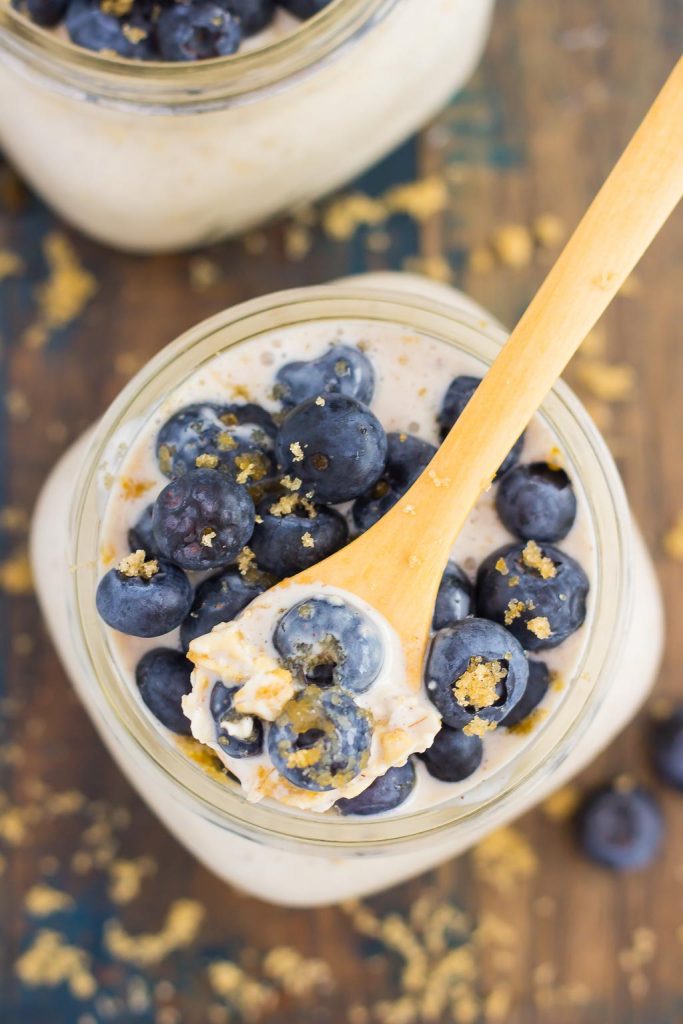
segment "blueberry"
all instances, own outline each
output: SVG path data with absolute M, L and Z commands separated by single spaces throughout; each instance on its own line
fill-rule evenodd
M 217 624 L 231 621 L 264 590 L 265 586 L 248 581 L 236 570 L 230 569 L 203 582 L 197 589 L 191 609 L 181 626 L 180 637 L 183 649 L 187 650 L 193 640 L 210 632 Z
M 436 633 L 433 639 L 426 666 L 426 679 L 428 695 L 441 714 L 445 723 L 455 728 L 463 728 L 476 717 L 488 723 L 500 723 L 522 698 L 526 687 L 529 673 L 527 660 L 523 649 L 510 633 L 501 626 L 483 619 L 469 618 Z
M 217 0 L 220 6 L 225 8 L 239 20 L 244 35 L 249 36 L 261 31 L 269 25 L 275 15 L 275 0 Z
M 661 810 L 653 795 L 643 788 L 637 786 L 605 785 L 591 792 L 583 801 L 576 818 L 578 838 L 584 851 L 590 859 L 615 870 L 626 871 L 642 868 L 649 864 L 659 851 L 663 839 L 664 823 Z
M 364 692 L 377 678 L 384 660 L 383 642 L 377 627 L 360 612 L 337 598 L 314 597 L 296 604 L 285 613 L 278 623 L 273 638 L 276 649 L 291 668 L 302 676 L 306 682 L 320 686 L 335 685 L 357 693 Z
M 507 716 L 499 723 L 507 728 L 519 724 L 527 718 L 545 698 L 549 687 L 550 679 L 550 673 L 545 662 L 528 659 L 529 675 L 527 686 L 522 698 Z
M 286 472 L 301 479 L 306 487 L 312 488 L 318 501 L 333 504 L 356 498 L 375 483 L 382 473 L 387 452 L 387 440 L 382 426 L 370 410 L 355 399 L 341 394 L 329 394 L 324 397 L 311 398 L 297 406 L 286 416 L 277 437 L 276 448 L 278 459 Z
M 281 579 L 291 576 L 311 566 L 332 554 L 348 542 L 348 528 L 345 518 L 333 509 L 301 500 L 295 495 L 285 495 L 284 502 L 269 498 L 259 503 L 257 510 L 258 518 L 250 544 L 260 568 Z
M 443 725 L 430 748 L 419 756 L 424 763 L 430 775 L 444 782 L 460 782 L 472 775 L 480 766 L 483 756 L 483 744 L 479 736 L 467 735 L 460 730 Z
M 436 447 L 428 442 L 405 433 L 392 432 L 387 435 L 387 455 L 383 473 L 370 489 L 358 498 L 353 505 L 353 519 L 359 530 L 365 531 L 377 522 L 408 490 L 436 453 Z
M 97 52 L 109 50 L 123 57 L 137 59 L 150 59 L 152 55 L 150 31 L 151 23 L 133 13 L 130 18 L 124 20 L 103 11 L 96 0 L 72 0 L 67 9 L 65 17 L 65 23 L 69 36 L 75 44 Z M 146 34 L 136 43 L 123 30 L 128 28 L 137 29 Z
M 433 622 L 433 630 L 439 630 L 468 617 L 473 611 L 473 587 L 463 570 L 454 562 L 450 561 L 447 566 L 441 581 L 436 601 Z
M 367 816 L 386 812 L 394 809 L 404 803 L 413 791 L 416 783 L 416 772 L 412 760 L 408 760 L 404 766 L 390 768 L 383 776 L 379 777 L 365 790 L 357 796 L 349 799 L 343 798 L 336 802 L 336 807 L 344 816 L 351 815 Z
M 574 523 L 577 509 L 577 502 L 570 478 L 563 469 L 555 469 L 543 462 L 517 466 L 505 474 L 501 480 L 496 495 L 496 507 L 499 517 L 510 532 L 522 538 L 540 541 L 557 541 L 566 537 Z
M 237 51 L 241 43 L 242 31 L 239 20 L 211 0 L 194 0 L 194 2 L 177 2 L 161 11 L 156 24 L 156 38 L 161 59 L 169 61 L 193 61 L 231 55 Z
M 263 727 L 261 721 L 254 716 L 241 714 L 233 709 L 233 697 L 238 688 L 229 688 L 220 683 L 215 683 L 210 700 L 210 711 L 216 725 L 216 742 L 230 757 L 243 758 L 260 754 L 263 747 Z
M 462 375 L 455 378 L 451 383 L 447 391 L 438 416 L 438 421 L 442 440 L 444 439 L 466 406 L 480 382 L 482 378 Z M 524 446 L 524 432 L 517 441 L 499 468 L 497 477 L 508 471 L 518 460 Z
M 357 349 L 344 345 L 335 345 L 320 357 L 313 360 L 288 363 L 279 369 L 276 376 L 276 393 L 286 407 L 293 407 L 308 399 L 331 393 L 340 393 L 354 398 L 366 405 L 370 405 L 374 393 L 375 377 L 373 366 L 365 355 Z
M 505 625 L 526 649 L 533 651 L 556 647 L 579 628 L 585 620 L 589 583 L 584 571 L 576 561 L 556 547 L 545 545 L 541 549 L 531 541 L 526 544 L 512 544 L 496 550 L 484 560 L 478 571 L 476 587 L 477 614 Z
M 330 4 L 331 0 L 278 0 L 279 4 L 295 16 L 303 20 L 307 20 L 317 14 Z
M 247 491 L 222 474 L 210 469 L 195 469 L 171 482 L 161 491 L 154 504 L 153 525 L 156 544 L 162 555 L 188 570 L 200 570 L 223 567 L 231 562 L 250 539 L 254 524 L 254 509 L 253 502 Z
M 349 695 L 336 687 L 321 689 L 311 685 L 293 698 L 270 728 L 268 736 L 268 749 L 272 762 L 281 775 L 297 787 L 316 792 L 323 792 L 342 787 L 358 776 L 368 762 L 372 733 L 371 717 L 367 712 L 357 706 Z
M 181 702 L 182 697 L 191 692 L 191 675 L 193 667 L 181 652 L 165 648 L 157 648 L 146 653 L 137 664 L 135 671 L 136 682 L 143 701 L 155 717 L 167 728 L 177 734 L 191 735 L 190 722 L 183 712 Z
M 217 468 L 242 483 L 250 484 L 268 477 L 274 470 L 272 451 L 276 427 L 270 415 L 258 405 L 251 403 L 223 406 L 206 403 L 188 406 L 178 412 L 165 423 L 158 433 L 156 444 L 157 457 L 161 471 L 171 479 L 197 468 L 197 459 L 206 463 L 205 468 Z
M 154 558 L 158 554 L 156 542 L 154 537 L 152 520 L 154 506 L 153 502 L 146 507 L 134 525 L 129 531 L 128 536 L 128 540 L 132 551 L 143 549 L 148 558 Z
M 192 588 L 187 578 L 180 568 L 164 560 L 158 560 L 158 570 L 149 579 L 142 576 L 128 576 L 116 569 L 111 569 L 99 582 L 96 594 L 96 606 L 101 617 L 110 627 L 129 635 L 149 638 L 163 635 L 178 627 L 189 611 L 192 601 Z
M 679 705 L 664 717 L 658 718 L 653 722 L 650 730 L 649 741 L 652 760 L 657 773 L 665 782 L 679 790 L 683 790 L 683 705 Z
M 26 12 L 33 22 L 44 27 L 52 27 L 58 24 L 63 18 L 67 8 L 69 0 L 26 0 Z

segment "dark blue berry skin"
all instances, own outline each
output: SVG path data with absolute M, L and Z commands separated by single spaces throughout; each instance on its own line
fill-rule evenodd
M 346 785 L 358 775 L 367 763 L 372 737 L 372 723 L 368 713 L 359 708 L 348 694 L 336 687 L 324 688 L 308 687 L 292 699 L 269 729 L 268 740 L 268 751 L 275 767 L 281 775 L 297 787 L 314 792 L 324 792 Z M 300 767 L 290 761 L 291 755 L 312 748 L 318 755 L 312 764 Z
M 285 407 L 291 408 L 311 398 L 332 393 L 340 393 L 354 398 L 366 405 L 370 405 L 374 393 L 375 381 L 374 368 L 366 356 L 357 349 L 342 345 L 335 345 L 320 357 L 309 361 L 298 361 L 286 364 L 279 369 L 276 376 L 276 392 Z
M 641 787 L 625 788 L 607 785 L 595 790 L 585 798 L 576 816 L 576 824 L 579 841 L 587 856 L 602 865 L 618 871 L 630 871 L 645 867 L 655 858 L 662 844 L 664 832 L 664 822 L 661 810 L 653 795 Z
M 678 706 L 671 713 L 664 717 L 656 719 L 651 726 L 649 738 L 650 753 L 655 770 L 663 781 L 679 790 L 683 791 L 683 706 Z
M 353 398 L 338 394 L 329 394 L 323 399 L 324 404 L 317 404 L 317 399 L 310 399 L 295 407 L 285 418 L 277 437 L 276 448 L 278 460 L 286 472 L 302 479 L 305 488 L 313 489 L 316 500 L 326 504 L 334 504 L 356 498 L 378 480 L 383 470 L 387 452 L 387 439 L 381 424 L 368 408 Z M 297 456 L 299 445 L 304 458 Z
M 197 458 L 203 455 L 215 456 L 218 460 L 217 469 L 236 479 L 245 457 L 254 459 L 257 472 L 249 477 L 248 483 L 271 475 L 274 470 L 272 451 L 276 427 L 270 415 L 258 405 L 252 403 L 224 406 L 205 403 L 192 405 L 180 410 L 163 425 L 157 437 L 156 452 L 161 471 L 169 478 L 173 479 L 195 469 Z
M 476 586 L 476 602 L 477 614 L 502 624 L 511 599 L 533 604 L 533 608 L 524 610 L 507 628 L 527 650 L 535 651 L 557 647 L 579 628 L 585 620 L 589 583 L 584 571 L 576 561 L 556 547 L 544 544 L 541 550 L 555 565 L 556 575 L 545 580 L 538 571 L 525 565 L 522 556 L 525 544 L 521 543 L 502 547 L 487 557 L 479 568 Z M 537 617 L 547 617 L 553 635 L 542 640 L 527 628 L 528 621 Z M 496 564 L 502 557 L 509 569 L 508 575 L 502 575 L 496 568 Z M 516 576 L 520 580 L 516 586 L 511 585 Z
M 257 515 L 262 521 L 256 523 L 250 545 L 256 557 L 258 567 L 282 580 L 315 564 L 343 547 L 348 542 L 348 526 L 346 521 L 336 510 L 320 505 L 315 506 L 316 515 L 311 517 L 305 507 L 298 505 L 292 512 L 282 515 L 275 515 L 269 510 L 277 506 L 274 498 L 268 498 L 257 505 Z M 313 540 L 313 546 L 304 546 L 303 539 L 307 533 Z
M 254 524 L 254 504 L 248 492 L 223 474 L 213 470 L 195 469 L 168 484 L 158 496 L 154 505 L 153 527 L 156 544 L 161 554 L 186 570 L 203 570 L 223 567 L 232 562 L 251 537 Z M 202 539 L 211 535 L 211 544 L 202 543 Z
M 529 677 L 526 689 L 521 699 L 509 714 L 499 724 L 508 728 L 519 724 L 531 714 L 544 699 L 548 691 L 550 680 L 550 674 L 547 666 L 544 662 L 528 659 Z
M 463 375 L 455 378 L 450 385 L 446 393 L 438 418 L 441 436 L 443 440 L 463 411 L 480 382 L 481 378 Z M 522 434 L 509 453 L 499 468 L 496 479 L 515 465 L 521 454 L 524 443 L 524 434 Z
M 156 23 L 156 38 L 161 60 L 188 62 L 233 54 L 238 50 L 243 35 L 239 20 L 211 0 L 196 0 L 191 3 L 175 3 L 161 12 Z
M 367 530 L 379 520 L 408 490 L 436 453 L 436 447 L 428 442 L 404 433 L 392 432 L 387 435 L 387 455 L 384 470 L 381 476 L 371 488 L 354 502 L 352 513 L 355 526 L 362 531 Z
M 295 16 L 303 20 L 306 20 L 312 17 L 328 6 L 331 0 L 278 0 L 279 4 Z
M 576 498 L 570 478 L 563 469 L 553 469 L 544 462 L 519 465 L 505 474 L 500 481 L 496 496 L 496 509 L 501 520 L 510 532 L 522 538 L 546 542 L 558 541 L 567 536 L 575 521 L 577 508 Z
M 383 776 L 376 779 L 369 787 L 356 797 L 339 799 L 335 806 L 340 813 L 345 816 L 353 815 L 362 816 L 375 815 L 392 810 L 401 805 L 408 799 L 416 784 L 416 772 L 412 760 L 408 760 L 404 766 L 390 768 Z
M 433 621 L 433 629 L 437 631 L 468 617 L 473 612 L 473 587 L 463 570 L 455 562 L 450 561 L 447 566 L 442 579 L 437 596 Z
M 479 737 L 466 735 L 460 730 L 444 725 L 436 737 L 431 747 L 419 756 L 424 763 L 430 775 L 441 781 L 452 783 L 462 781 L 472 775 L 480 766 L 483 756 L 483 743 Z
M 33 22 L 44 27 L 53 27 L 61 21 L 66 11 L 69 0 L 26 0 L 26 12 Z
M 513 636 L 503 627 L 483 619 L 469 618 L 438 632 L 433 638 L 427 662 L 425 675 L 428 695 L 437 708 L 446 724 L 460 730 L 477 716 L 487 722 L 498 723 L 520 702 L 527 684 L 529 671 L 525 653 Z M 508 674 L 497 685 L 498 700 L 492 705 L 484 708 L 460 705 L 453 691 L 454 683 L 468 670 L 471 658 L 481 658 L 485 662 L 499 662 Z
M 182 697 L 191 692 L 191 675 L 193 667 L 181 652 L 165 648 L 157 648 L 146 653 L 137 664 L 135 672 L 136 682 L 142 699 L 152 713 L 166 728 L 180 735 L 191 735 L 190 720 L 183 713 L 181 702 Z
M 268 26 L 274 17 L 275 11 L 275 0 L 217 0 L 218 4 L 236 17 L 240 23 L 243 35 L 248 36 L 255 34 Z
M 152 519 L 153 515 L 154 503 L 147 506 L 134 525 L 129 531 L 128 538 L 131 551 L 144 550 L 147 558 L 154 558 L 159 554 L 154 536 Z
M 138 576 L 129 577 L 112 568 L 100 581 L 96 593 L 96 604 L 99 615 L 110 627 L 129 635 L 148 638 L 164 635 L 179 626 L 189 611 L 192 603 L 192 587 L 181 569 L 167 561 L 159 560 L 159 570 L 148 580 Z
M 183 649 L 187 650 L 193 640 L 210 632 L 218 624 L 231 621 L 265 589 L 265 585 L 247 581 L 237 570 L 231 569 L 203 582 L 197 589 L 191 609 L 181 626 L 180 637 Z
M 98 52 L 105 50 L 114 51 L 118 56 L 140 60 L 151 59 L 152 55 L 151 37 L 149 35 L 135 44 L 123 32 L 124 23 L 150 33 L 152 25 L 143 17 L 133 13 L 130 18 L 124 20 L 102 11 L 97 0 L 72 0 L 66 11 L 65 23 L 69 36 L 74 43 L 85 48 Z
M 210 710 L 216 726 L 216 743 L 230 756 L 239 759 L 260 754 L 263 748 L 263 726 L 260 720 L 253 716 L 244 716 L 233 709 L 233 699 L 238 688 L 228 688 L 220 683 L 216 683 L 212 691 L 210 702 Z M 231 735 L 226 726 L 230 724 L 236 725 L 248 718 L 251 728 L 249 734 L 245 738 Z
M 377 677 L 384 661 L 383 642 L 378 630 L 362 613 L 337 599 L 315 597 L 294 605 L 281 618 L 275 630 L 273 641 L 278 652 L 291 668 L 307 682 L 319 686 L 334 685 L 356 693 L 365 692 Z

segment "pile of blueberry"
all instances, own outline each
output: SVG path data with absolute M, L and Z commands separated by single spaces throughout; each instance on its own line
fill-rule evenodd
M 51 28 L 63 23 L 72 42 L 89 50 L 114 53 L 118 56 L 142 61 L 193 61 L 232 55 L 239 49 L 243 39 L 265 29 L 274 18 L 278 5 L 301 20 L 310 19 L 329 4 L 332 0 L 12 0 L 12 5 L 40 26 Z
M 285 364 L 277 373 L 274 392 L 282 407 L 273 417 L 258 404 L 195 404 L 181 409 L 163 425 L 156 438 L 157 463 L 169 482 L 129 531 L 131 556 L 101 579 L 97 593 L 98 613 L 112 628 L 140 637 L 159 637 L 179 627 L 182 649 L 219 623 L 231 620 L 267 587 L 318 562 L 373 525 L 403 496 L 437 450 L 429 442 L 405 433 L 386 433 L 371 409 L 376 377 L 370 360 L 357 348 L 336 344 L 315 360 Z M 518 539 L 489 554 L 472 581 L 456 563 L 448 564 L 438 593 L 425 680 L 428 694 L 443 718 L 443 728 L 422 760 L 434 778 L 453 783 L 469 777 L 483 761 L 482 733 L 494 727 L 514 728 L 535 710 L 548 691 L 551 676 L 544 661 L 528 656 L 558 646 L 584 622 L 589 583 L 581 566 L 555 545 L 572 529 L 577 502 L 567 473 L 542 463 L 519 464 L 523 437 L 506 459 L 498 475 L 496 507 L 503 523 Z M 242 722 L 232 705 L 233 690 L 217 686 L 212 704 L 219 742 L 234 757 L 252 756 L 266 747 L 282 775 L 299 787 L 319 791 L 337 788 L 341 779 L 356 775 L 367 757 L 371 735 L 366 718 L 352 699 L 375 681 L 383 660 L 382 641 L 374 626 L 349 605 L 318 598 L 288 611 L 273 636 L 276 649 L 299 683 L 298 696 L 265 736 L 261 723 Z M 190 731 L 179 702 L 190 689 L 190 666 L 180 651 L 161 648 L 147 653 L 136 669 L 142 699 L 165 726 L 181 734 Z M 413 762 L 391 770 L 358 798 L 338 802 L 343 814 L 375 814 L 404 802 L 416 782 Z M 438 419 L 444 435 L 458 416 L 478 381 L 458 376 L 449 387 Z M 475 695 L 482 676 L 489 679 L 488 700 Z

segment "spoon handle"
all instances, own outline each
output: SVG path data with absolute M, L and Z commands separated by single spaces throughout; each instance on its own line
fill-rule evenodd
M 571 237 L 557 261 L 429 467 L 390 515 L 395 529 L 400 517 L 406 527 L 405 505 L 414 507 L 419 523 L 412 519 L 410 535 L 429 555 L 429 562 L 444 564 L 454 540 L 483 489 L 488 486 L 500 464 L 578 348 L 628 276 L 683 195 L 683 62 L 681 58 L 621 157 Z M 400 532 L 393 541 L 400 544 Z

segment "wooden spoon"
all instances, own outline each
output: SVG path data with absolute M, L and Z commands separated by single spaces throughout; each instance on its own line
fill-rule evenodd
M 683 62 L 681 58 L 647 115 L 476 392 L 430 464 L 407 493 L 375 526 L 348 546 L 285 583 L 325 584 L 341 588 L 368 602 L 389 621 L 403 642 L 409 682 L 419 688 L 438 586 L 454 542 L 482 491 L 489 486 L 497 469 L 565 367 L 683 195 Z

